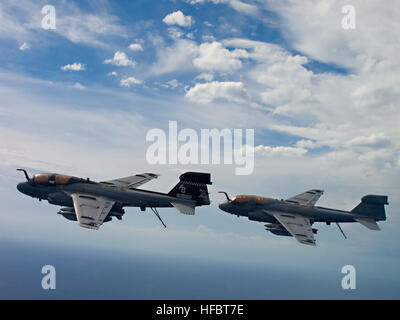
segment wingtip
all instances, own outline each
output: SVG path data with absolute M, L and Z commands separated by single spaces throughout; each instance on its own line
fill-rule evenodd
M 145 173 L 154 178 L 158 178 L 160 175 L 161 174 L 149 173 Z

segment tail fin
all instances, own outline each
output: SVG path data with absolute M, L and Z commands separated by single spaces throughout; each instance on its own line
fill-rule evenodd
M 167 194 L 170 196 L 182 199 L 183 200 L 191 200 L 196 202 L 195 206 L 209 205 L 210 203 L 208 190 L 206 185 L 210 185 L 213 183 L 210 181 L 211 177 L 210 173 L 186 172 L 180 176 L 180 182 Z
M 366 195 L 361 199 L 361 203 L 354 208 L 351 212 L 356 215 L 360 215 L 360 217 L 368 218 L 372 219 L 376 221 L 386 220 L 386 217 L 384 205 L 388 205 L 388 197 L 379 195 Z

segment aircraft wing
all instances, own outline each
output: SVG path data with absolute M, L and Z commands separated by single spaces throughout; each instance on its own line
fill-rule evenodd
M 290 213 L 283 213 L 275 212 L 271 213 L 288 232 L 301 243 L 303 244 L 315 246 L 316 244 L 312 230 L 310 219 L 305 217 Z
M 324 192 L 323 190 L 312 189 L 300 194 L 290 198 L 286 200 L 287 202 L 308 206 L 314 206 L 315 204 Z
M 113 186 L 119 187 L 136 188 L 147 182 L 156 178 L 158 178 L 159 175 L 151 173 L 142 173 L 144 174 L 139 174 L 132 176 L 117 179 L 106 181 L 101 182 L 101 183 Z
M 104 220 L 107 216 L 116 201 L 109 200 L 105 198 L 91 195 L 81 194 L 71 194 L 73 201 L 75 212 L 79 225 L 86 228 L 97 230 L 102 225 Z

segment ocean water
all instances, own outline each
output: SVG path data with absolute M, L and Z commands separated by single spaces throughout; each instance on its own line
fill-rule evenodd
M 302 272 L 297 273 L 281 268 L 266 268 L 242 266 L 192 259 L 134 253 L 124 254 L 120 252 L 82 247 L 58 245 L 47 245 L 39 243 L 27 243 L 10 240 L 2 240 L 0 244 L 0 299 L 7 299 L 310 299 L 352 299 L 399 298 L 399 282 L 369 282 L 369 285 L 353 290 L 343 290 L 340 286 L 340 280 L 337 276 L 331 277 L 313 272 Z M 43 290 L 41 284 L 42 279 L 41 268 L 48 263 L 56 268 L 56 290 Z

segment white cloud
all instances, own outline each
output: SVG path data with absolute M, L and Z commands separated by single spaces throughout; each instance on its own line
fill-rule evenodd
M 241 59 L 246 59 L 250 57 L 250 55 L 246 50 L 241 48 L 239 49 L 229 50 L 225 48 L 223 44 L 219 42 L 205 43 L 199 45 L 194 41 L 179 38 L 174 41 L 173 45 L 166 47 L 161 43 L 156 46 L 158 59 L 151 69 L 151 73 L 161 74 L 176 71 L 180 72 L 197 69 L 211 71 L 216 71 L 232 73 L 242 67 Z
M 120 85 L 125 87 L 129 87 L 133 84 L 140 85 L 138 84 L 142 84 L 142 81 L 135 78 L 136 77 L 131 76 L 131 77 L 124 78 L 120 80 Z
M 30 49 L 30 45 L 26 42 L 24 42 L 19 48 L 19 50 L 24 51 L 28 50 Z
M 200 69 L 207 70 L 213 70 L 230 71 L 242 68 L 242 64 L 239 58 L 248 58 L 248 52 L 242 49 L 238 49 L 231 51 L 227 50 L 220 42 L 213 42 L 211 43 L 204 43 L 200 45 L 199 50 L 199 56 L 193 60 L 194 66 Z
M 196 77 L 196 79 L 203 80 L 208 81 L 206 82 L 211 82 L 215 76 L 211 73 L 204 72 L 202 73 Z
M 195 38 L 195 36 L 193 32 L 189 32 L 191 33 L 187 33 L 185 36 L 190 39 L 194 40 Z
M 311 86 L 314 73 L 303 66 L 309 61 L 306 57 L 299 55 L 292 55 L 281 47 L 273 44 L 245 39 L 230 39 L 222 42 L 226 46 L 236 48 L 233 53 L 238 52 L 252 62 L 246 72 L 246 80 L 250 83 L 249 88 L 254 91 L 252 96 L 256 98 L 256 102 L 268 108 L 272 107 L 275 114 L 286 114 L 296 108 L 299 112 L 303 110 L 303 106 L 310 103 L 314 98 L 311 93 Z M 243 48 L 247 50 L 242 53 Z
M 61 70 L 66 71 L 82 71 L 86 70 L 86 66 L 85 65 L 80 63 L 74 62 L 75 63 L 65 65 L 61 67 Z
M 194 19 L 190 16 L 186 16 L 182 13 L 183 12 L 179 10 L 172 13 L 171 13 L 164 17 L 163 22 L 169 25 L 177 25 L 183 27 L 187 27 L 191 26 L 194 22 Z
M 173 79 L 169 81 L 168 80 L 167 85 L 168 87 L 177 88 L 179 86 L 179 82 L 175 79 Z
M 212 42 L 216 41 L 216 40 L 215 36 L 211 35 L 206 35 L 208 34 L 202 36 L 202 41 L 205 42 Z
M 254 148 L 254 153 L 260 155 L 270 157 L 268 156 L 277 157 L 299 157 L 304 156 L 307 152 L 307 150 L 303 148 L 299 147 L 281 146 L 274 147 L 268 146 L 259 145 Z
M 128 48 L 133 51 L 143 51 L 143 48 L 141 44 L 139 43 L 133 43 L 129 45 Z
M 116 66 L 121 66 L 125 67 L 128 66 L 134 67 L 136 64 L 136 62 L 128 58 L 128 57 L 124 52 L 116 51 L 112 59 L 107 59 L 103 62 L 106 64 L 112 64 Z
M 105 15 L 85 14 L 78 12 L 80 13 L 65 16 L 57 15 L 57 27 L 55 31 L 74 43 L 81 43 L 93 46 L 102 46 L 104 47 L 109 45 L 108 41 L 102 39 L 106 38 L 115 37 L 122 37 L 125 33 L 125 29 L 117 24 L 118 19 L 115 16 Z
M 186 97 L 191 100 L 200 103 L 208 103 L 214 100 L 220 99 L 238 103 L 243 103 L 248 100 L 248 96 L 242 82 L 221 82 L 215 81 L 208 83 L 198 83 L 193 87 L 189 89 L 186 93 Z
M 296 147 L 304 149 L 314 149 L 318 147 L 318 144 L 311 140 L 307 140 L 303 139 L 296 142 Z
M 356 137 L 352 139 L 349 141 L 349 145 L 355 147 L 368 148 L 379 149 L 387 147 L 391 145 L 391 141 L 387 138 L 386 138 L 384 133 L 379 133 L 377 134 L 372 134 L 368 136 L 362 136 Z
M 177 39 L 172 46 L 166 47 L 162 45 L 157 46 L 157 62 L 151 67 L 150 72 L 154 74 L 160 74 L 167 73 L 175 71 L 182 72 L 193 68 L 192 61 L 194 57 L 198 54 L 198 48 L 197 44 L 193 41 L 185 39 Z
M 246 3 L 240 0 L 184 0 L 188 3 L 193 4 L 207 3 L 206 2 L 217 4 L 225 4 L 229 5 L 234 9 L 242 13 L 248 14 L 251 15 L 257 15 L 258 13 L 258 8 L 256 5 L 252 4 Z
M 78 82 L 77 82 L 71 87 L 77 89 L 82 90 L 86 89 L 86 87 L 80 83 Z
M 260 11 L 259 10 L 257 6 L 258 5 L 246 3 L 242 1 L 238 0 L 227 0 L 228 3 L 231 7 L 239 12 L 244 13 L 250 15 L 258 15 Z
M 395 57 L 400 50 L 400 44 L 397 40 L 400 27 L 400 22 L 398 18 L 400 14 L 400 8 L 396 0 L 387 0 L 384 6 L 374 2 L 366 2 L 362 0 L 355 0 L 351 3 L 356 9 L 356 30 L 343 30 L 341 23 L 343 18 L 342 7 L 350 3 L 346 0 L 320 2 L 316 1 L 303 1 L 299 2 L 294 0 L 283 1 L 269 0 L 263 3 L 268 10 L 276 11 L 283 21 L 282 25 L 285 34 L 294 49 L 320 61 L 336 64 L 354 70 L 359 70 L 378 64 L 388 56 Z
M 219 85 L 197 84 L 186 92 L 186 97 L 191 100 L 206 103 L 216 102 L 223 100 L 239 103 L 246 101 L 247 106 L 260 107 L 267 111 L 259 118 L 264 120 L 264 128 L 301 138 L 295 145 L 279 150 L 306 155 L 309 149 L 329 147 L 320 152 L 325 156 L 312 155 L 318 159 L 327 156 L 339 158 L 348 165 L 352 160 L 358 163 L 363 163 L 362 169 L 369 174 L 383 170 L 398 170 L 400 149 L 399 132 L 400 115 L 397 107 L 400 103 L 400 79 L 397 75 L 400 65 L 398 59 L 388 50 L 385 57 L 376 65 L 371 65 L 367 60 L 353 74 L 341 74 L 333 72 L 315 73 L 309 69 L 309 59 L 304 55 L 291 53 L 278 45 L 247 39 L 229 39 L 221 41 L 224 46 L 218 46 L 218 53 L 210 57 L 218 57 L 221 50 L 225 59 L 220 62 L 236 58 L 228 55 L 224 49 L 231 53 L 237 50 L 244 50 L 243 56 L 249 62 L 229 73 L 218 74 L 228 79 L 239 79 L 246 92 L 238 98 L 220 91 Z M 203 65 L 215 72 L 220 70 L 213 70 L 212 58 Z M 262 127 L 256 118 L 245 122 Z M 200 56 L 205 59 L 212 50 L 208 50 Z M 198 61 L 200 53 L 192 60 L 199 66 Z M 266 152 L 272 153 L 279 151 L 267 148 Z M 203 48 L 207 48 L 211 44 L 202 44 Z
M 9 0 L 4 0 L 1 4 L 0 17 L 0 38 L 13 39 L 19 41 L 23 38 L 31 43 L 38 42 L 45 43 L 42 38 L 55 33 L 69 40 L 70 42 L 99 47 L 106 47 L 110 46 L 110 42 L 114 41 L 115 37 L 124 37 L 126 34 L 125 28 L 120 25 L 117 17 L 100 10 L 94 13 L 87 13 L 82 11 L 79 6 L 72 2 L 63 2 L 62 5 L 56 5 L 57 11 L 56 29 L 49 33 L 36 32 L 41 29 L 41 11 L 43 3 L 26 0 L 15 1 Z
M 173 39 L 177 39 L 182 37 L 184 33 L 182 32 L 180 28 L 174 27 L 170 27 L 172 28 L 168 28 L 168 30 L 169 36 Z

